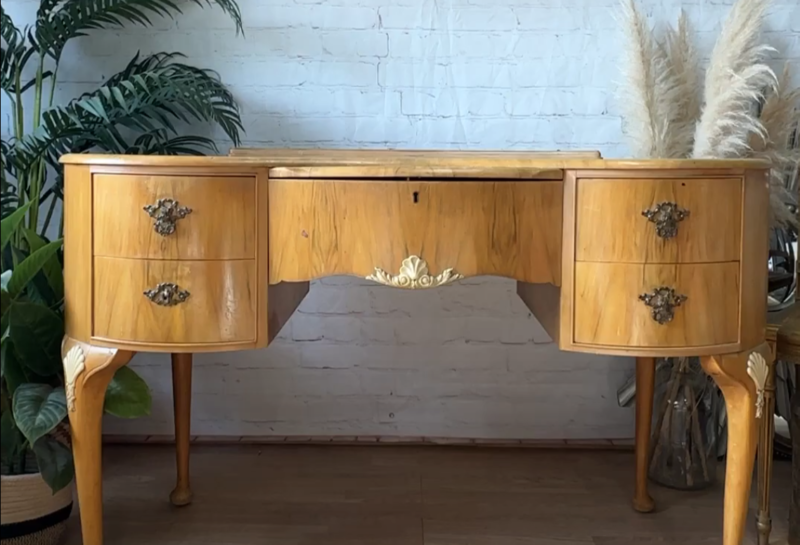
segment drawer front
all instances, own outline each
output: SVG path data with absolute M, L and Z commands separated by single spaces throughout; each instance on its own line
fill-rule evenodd
M 435 277 L 450 269 L 462 276 L 497 275 L 529 282 L 560 283 L 561 249 L 562 181 L 400 181 L 374 180 L 270 179 L 269 220 L 270 252 L 270 283 L 285 281 L 303 281 L 327 275 L 354 275 L 364 277 L 377 274 L 384 280 L 415 267 L 407 259 L 418 256 L 426 262 L 429 274 Z
M 706 346 L 739 342 L 739 263 L 667 265 L 587 263 L 578 262 L 575 269 L 574 342 L 579 344 L 600 345 L 616 347 L 681 347 Z M 647 302 L 641 298 L 645 294 L 654 295 L 659 287 L 673 288 L 676 296 L 685 296 L 685 300 L 674 306 L 675 299 L 654 297 Z M 654 311 L 660 311 L 661 324 L 654 315 Z
M 710 179 L 579 179 L 577 183 L 576 260 L 581 261 L 632 263 L 698 263 L 736 261 L 740 260 L 742 182 L 739 178 Z M 648 219 L 642 212 L 651 212 L 652 219 Z M 672 202 L 678 209 L 669 207 Z
M 94 259 L 94 336 L 102 339 L 148 343 L 210 343 L 255 341 L 256 336 L 256 262 L 249 260 L 223 261 L 185 261 L 139 260 L 99 257 Z M 173 283 L 177 288 L 171 291 L 166 287 L 159 288 L 160 283 Z
M 255 178 L 246 176 L 156 176 L 117 174 L 95 174 L 93 178 L 94 254 L 98 256 L 175 260 L 210 259 L 254 259 L 256 245 L 256 193 Z M 159 202 L 162 198 L 177 201 L 177 205 L 171 208 L 168 201 Z

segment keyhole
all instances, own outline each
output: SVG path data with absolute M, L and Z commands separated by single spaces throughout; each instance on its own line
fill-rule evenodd
M 418 191 L 414 191 L 412 195 L 413 195 L 413 201 L 416 205 L 419 201 L 419 193 Z

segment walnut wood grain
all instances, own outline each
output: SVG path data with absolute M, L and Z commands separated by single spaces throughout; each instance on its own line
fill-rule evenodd
M 79 382 L 76 414 L 71 416 L 77 432 L 76 467 L 86 545 L 102 545 L 99 451 L 100 418 L 104 388 L 116 368 L 127 363 L 134 350 L 184 353 L 259 348 L 272 341 L 303 299 L 313 278 L 341 274 L 365 277 L 381 270 L 376 280 L 391 283 L 405 258 L 420 256 L 434 276 L 451 269 L 460 276 L 496 275 L 515 279 L 520 297 L 564 350 L 654 358 L 660 356 L 703 355 L 705 366 L 725 391 L 732 431 L 725 517 L 725 545 L 737 542 L 746 513 L 743 483 L 749 480 L 751 396 L 742 373 L 745 354 L 764 341 L 767 225 L 767 162 L 750 160 L 602 160 L 596 152 L 489 152 L 393 150 L 279 150 L 239 150 L 227 157 L 171 157 L 95 154 L 64 155 L 60 161 L 66 165 L 65 234 L 66 347 L 80 343 L 89 355 L 87 378 Z M 656 240 L 642 210 L 669 196 L 691 211 L 674 240 Z M 152 220 L 140 209 L 163 195 L 194 209 L 167 239 L 152 230 Z M 639 295 L 664 284 L 689 297 L 666 324 L 657 324 Z M 174 282 L 191 296 L 175 306 L 158 306 L 142 293 L 162 282 Z M 182 439 L 188 431 L 186 372 L 179 377 Z M 188 490 L 187 450 L 180 447 L 178 483 Z M 646 499 L 646 487 L 639 487 L 637 497 Z
M 542 180 L 561 180 L 564 172 L 560 169 L 551 169 L 516 167 L 506 168 L 502 167 L 470 166 L 428 166 L 420 167 L 410 163 L 385 166 L 381 165 L 361 166 L 357 168 L 350 166 L 275 167 L 269 170 L 269 178 L 310 178 L 314 179 L 327 178 L 341 179 L 348 178 L 382 178 L 386 179 L 399 178 L 432 179 L 519 179 Z
M 738 261 L 741 249 L 742 182 L 740 178 L 676 179 L 581 179 L 577 183 L 577 220 L 576 260 L 581 261 L 594 261 L 624 263 L 692 263 Z M 689 212 L 688 217 L 677 223 L 677 236 L 665 239 L 658 236 L 655 224 L 642 215 L 643 211 L 651 209 L 662 202 L 672 202 Z
M 92 336 L 93 304 L 92 266 L 93 222 L 92 181 L 89 166 L 68 164 L 65 168 L 64 189 L 65 193 L 63 221 L 64 225 L 64 276 L 65 318 L 66 332 L 74 339 L 87 343 Z
M 673 170 L 673 176 L 681 177 L 702 175 L 712 169 L 717 173 L 737 171 L 740 175 L 743 169 L 765 169 L 770 167 L 767 161 L 753 159 L 645 159 L 639 160 L 617 159 L 602 159 L 598 157 L 575 157 L 565 152 L 559 153 L 428 150 L 424 151 L 361 150 L 289 149 L 268 149 L 253 155 L 212 156 L 199 157 L 185 156 L 123 155 L 101 154 L 66 154 L 59 159 L 62 164 L 79 164 L 118 168 L 143 167 L 151 169 L 164 168 L 209 169 L 234 169 L 286 167 L 335 166 L 352 166 L 356 173 L 364 166 L 384 165 L 388 167 L 405 165 L 412 163 L 418 168 L 444 167 L 457 168 L 480 165 L 485 168 L 521 168 L 649 171 Z
M 94 336 L 102 339 L 146 343 L 195 343 L 199 344 L 256 341 L 256 266 L 254 260 L 220 261 L 189 261 L 137 260 L 117 258 L 97 257 L 95 261 L 95 283 Z M 191 293 L 186 301 L 172 306 L 159 306 L 146 297 L 143 292 L 162 282 L 170 282 Z
M 660 265 L 588 263 L 580 262 L 575 265 L 575 316 L 574 337 L 575 343 L 628 347 L 698 347 L 737 342 L 739 337 L 739 263 Z M 673 321 L 661 325 L 652 318 L 651 309 L 638 299 L 640 295 L 660 286 L 672 287 L 680 294 L 687 295 L 687 300 L 675 309 Z
M 743 190 L 742 215 L 741 279 L 740 288 L 741 312 L 740 317 L 741 341 L 744 349 L 751 348 L 764 341 L 766 335 L 767 315 L 768 276 L 764 271 L 768 267 L 769 245 L 769 173 L 762 171 L 752 171 L 745 174 Z
M 94 256 L 100 256 L 173 260 L 222 259 L 254 259 L 256 250 L 256 193 L 254 176 L 201 176 L 114 174 L 94 174 L 93 181 L 95 230 L 94 235 Z M 186 217 L 175 221 L 175 232 L 164 237 L 153 229 L 154 219 L 142 208 L 164 198 L 172 199 L 192 210 Z
M 406 257 L 416 254 L 426 261 L 433 276 L 450 267 L 463 276 L 496 275 L 528 282 L 558 284 L 560 279 L 562 186 L 560 182 L 463 181 L 458 183 L 411 181 L 282 180 L 273 178 L 270 182 L 270 283 L 297 282 L 329 275 L 352 275 L 367 277 L 378 267 L 394 275 Z

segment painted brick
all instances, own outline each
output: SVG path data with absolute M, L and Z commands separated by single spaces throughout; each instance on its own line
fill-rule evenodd
M 384 57 L 388 55 L 388 35 L 384 33 L 368 32 L 343 32 L 327 32 L 321 35 L 321 46 L 324 54 L 339 58 L 346 57 Z
M 451 57 L 463 59 L 468 58 L 491 58 L 496 59 L 510 57 L 514 52 L 519 41 L 518 35 L 500 32 L 463 32 L 455 31 L 439 32 L 418 30 L 388 30 L 389 46 L 389 54 L 394 58 L 411 58 L 420 59 L 434 56 L 438 59 Z
M 508 8 L 480 9 L 440 7 L 436 4 L 427 3 L 422 5 L 405 7 L 390 6 L 383 7 L 379 10 L 382 29 L 410 29 L 433 30 L 440 28 L 448 28 L 456 31 L 471 30 L 476 31 L 505 30 L 516 27 L 517 19 L 513 11 Z

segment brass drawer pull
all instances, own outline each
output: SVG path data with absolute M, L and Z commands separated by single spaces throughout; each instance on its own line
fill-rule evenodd
M 143 292 L 148 299 L 158 305 L 163 306 L 174 306 L 187 300 L 190 295 L 188 291 L 180 289 L 175 283 L 160 283 L 154 288 Z
M 178 201 L 168 198 L 157 199 L 156 204 L 147 205 L 142 208 L 154 219 L 153 227 L 156 232 L 163 236 L 168 236 L 175 232 L 177 221 L 184 218 L 193 211 L 191 208 L 179 205 Z
M 656 232 L 658 236 L 664 239 L 674 238 L 677 234 L 678 228 L 678 223 L 689 216 L 689 211 L 679 207 L 676 203 L 668 202 L 661 202 L 649 209 L 642 211 L 642 215 L 652 222 L 656 224 Z
M 651 313 L 652 318 L 661 325 L 665 324 L 673 320 L 674 316 L 674 309 L 687 300 L 687 295 L 677 294 L 673 288 L 663 286 L 655 289 L 649 293 L 644 293 L 639 296 L 639 300 L 643 301 L 646 305 L 652 308 Z

